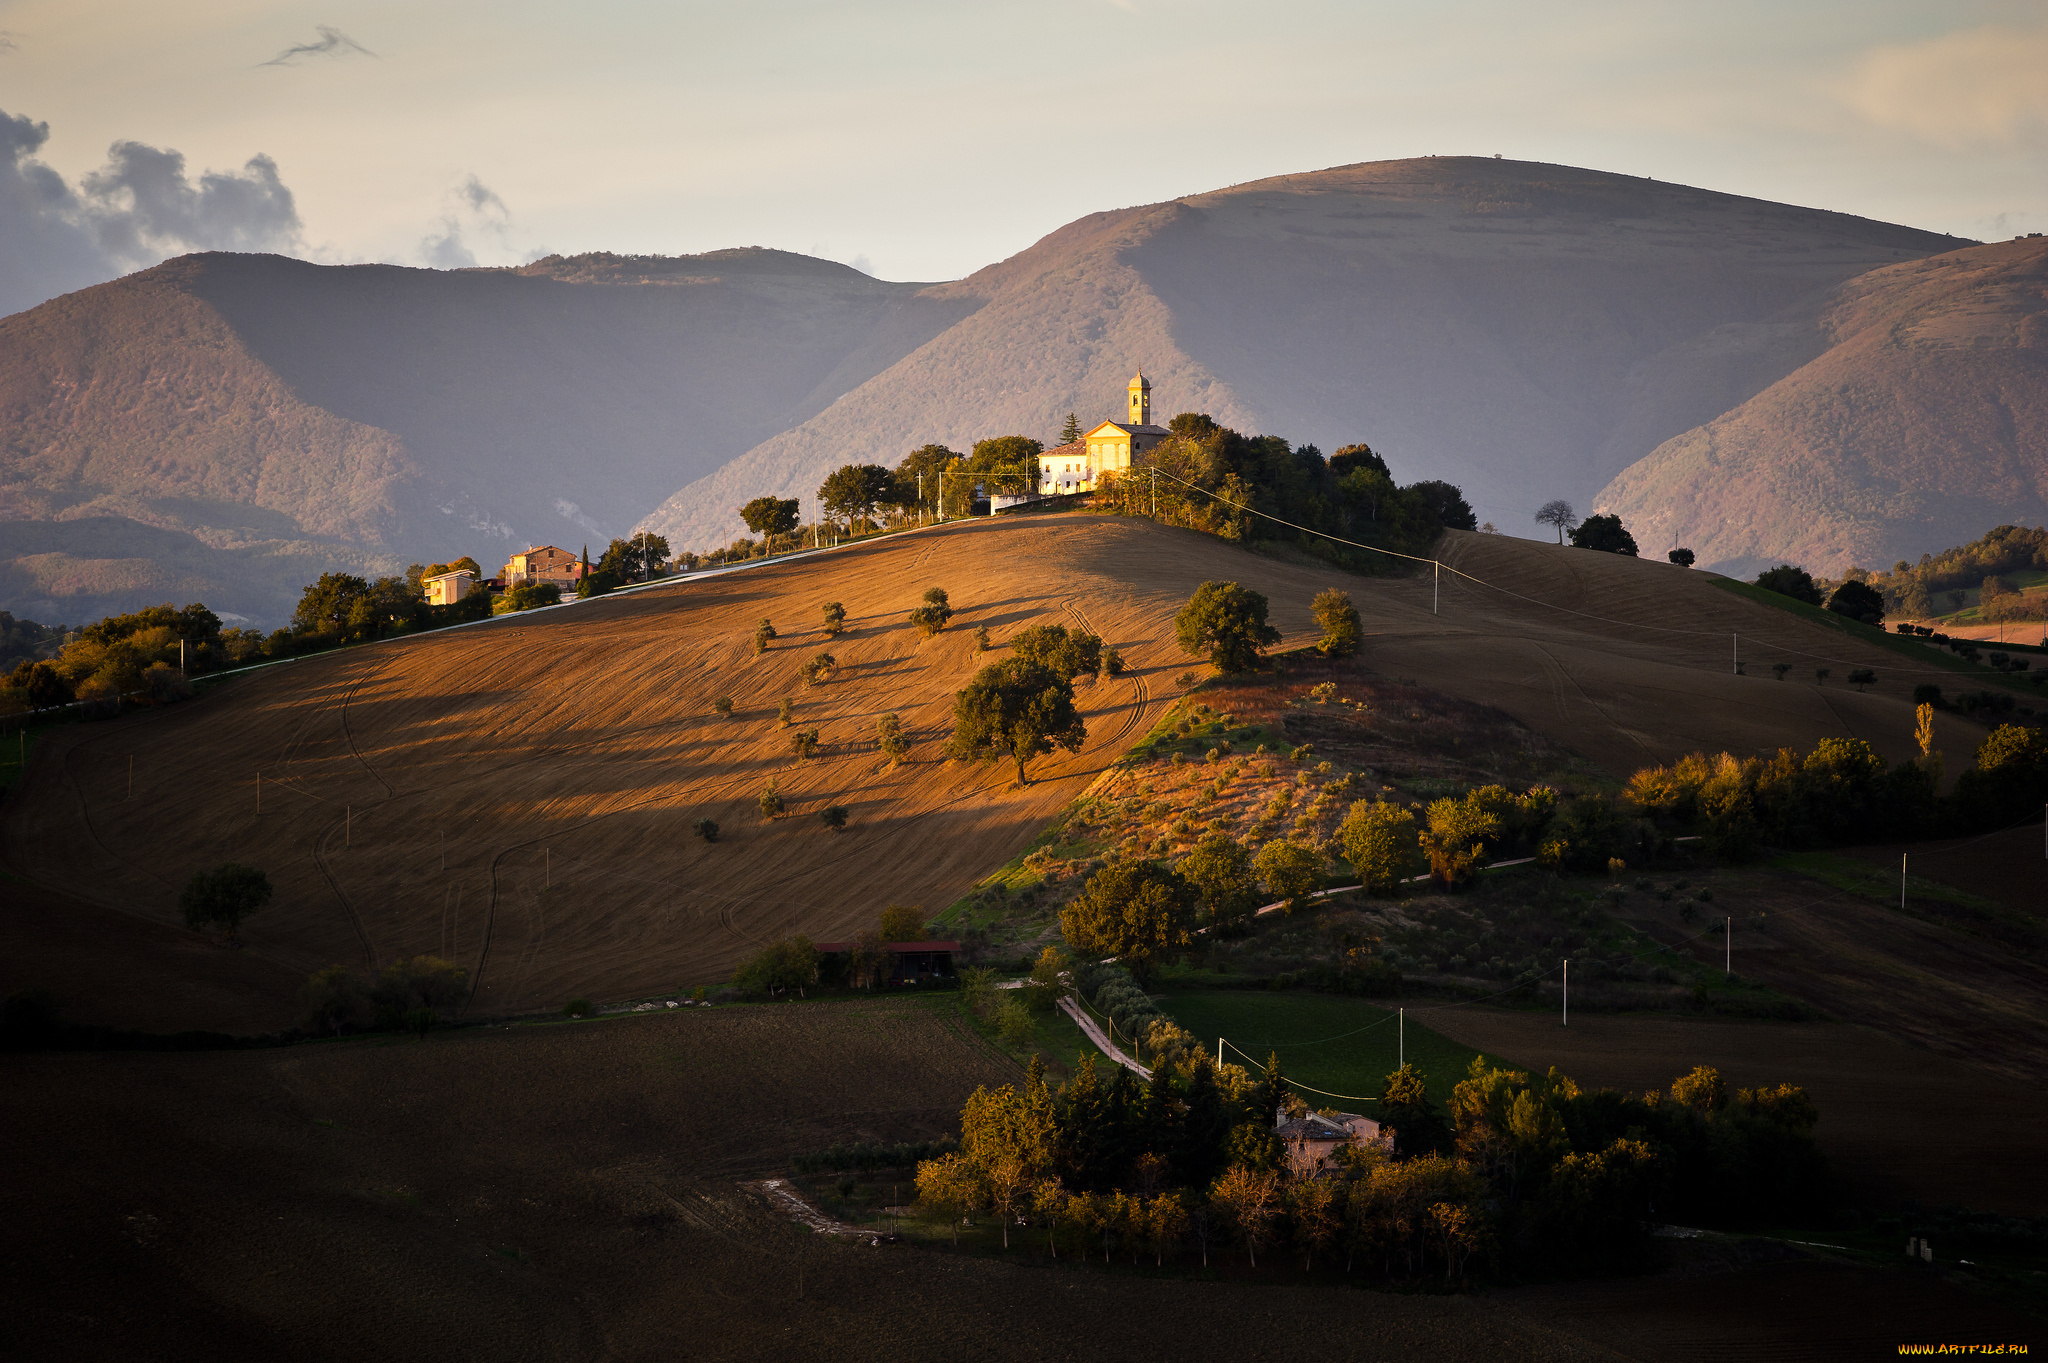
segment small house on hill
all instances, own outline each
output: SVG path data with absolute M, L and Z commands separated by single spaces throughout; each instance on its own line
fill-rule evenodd
M 1274 1132 L 1285 1147 L 1290 1173 L 1296 1176 L 1312 1176 L 1334 1168 L 1337 1154 L 1346 1145 L 1391 1144 L 1391 1139 L 1378 1122 L 1356 1113 L 1309 1113 L 1299 1117 L 1289 1117 L 1283 1112 L 1277 1115 Z
M 578 554 L 554 546 L 538 546 L 511 557 L 502 573 L 505 587 L 509 589 L 528 583 L 553 583 L 572 595 L 583 573 Z
M 891 959 L 883 981 L 891 984 L 916 982 L 954 974 L 953 957 L 959 949 L 959 942 L 950 940 L 925 940 L 881 943 Z M 858 948 L 859 943 L 850 941 L 817 942 L 815 946 L 821 956 L 842 958 L 836 964 L 841 975 L 845 974 L 846 959 Z
M 423 578 L 421 584 L 423 595 L 429 605 L 451 605 L 462 599 L 476 588 L 476 575 L 467 569 L 459 569 L 454 571 Z

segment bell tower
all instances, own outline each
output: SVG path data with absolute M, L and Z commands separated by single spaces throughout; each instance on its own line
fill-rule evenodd
M 1151 382 L 1139 371 L 1128 385 L 1129 423 L 1133 425 L 1150 425 Z

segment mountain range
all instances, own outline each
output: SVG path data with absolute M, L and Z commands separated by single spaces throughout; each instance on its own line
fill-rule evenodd
M 962 281 L 887 283 L 825 260 L 755 248 L 682 257 L 558 256 L 513 269 L 438 271 L 218 253 L 185 257 L 0 320 L 0 609 L 71 622 L 150 601 L 199 599 L 266 625 L 282 622 L 302 584 L 329 567 L 380 573 L 469 553 L 490 566 L 530 544 L 600 542 L 643 526 L 700 549 L 739 534 L 738 504 L 767 492 L 813 500 L 825 473 L 845 462 L 895 462 L 912 447 L 1018 433 L 1049 439 L 1071 410 L 1088 423 L 1121 412 L 1124 383 L 1140 367 L 1153 380 L 1155 416 L 1203 410 L 1227 425 L 1322 446 L 1370 442 L 1402 478 L 1458 482 L 1483 518 L 1531 535 L 1533 508 L 1554 496 L 1622 512 L 1649 553 L 1688 541 L 1706 564 L 1738 572 L 1791 554 L 1819 572 L 1943 547 L 2042 506 L 2042 242 L 1982 246 L 1897 225 L 1608 173 L 1491 158 L 1437 157 L 1340 167 L 1085 217 Z

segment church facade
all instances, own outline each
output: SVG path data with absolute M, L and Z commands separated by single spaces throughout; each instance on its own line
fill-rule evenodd
M 1171 432 L 1151 422 L 1151 382 L 1139 371 L 1127 387 L 1128 411 L 1125 421 L 1106 421 L 1086 432 L 1079 441 L 1041 452 L 1040 493 L 1054 495 L 1094 491 L 1105 475 L 1129 471 L 1136 456 L 1166 441 Z

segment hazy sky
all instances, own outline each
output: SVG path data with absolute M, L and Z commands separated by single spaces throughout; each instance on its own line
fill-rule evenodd
M 1046 0 L 1042 3 L 484 3 L 240 0 L 0 0 L 0 312 L 191 247 L 279 248 L 317 260 L 506 264 L 548 251 L 688 252 L 755 243 L 833 256 L 890 279 L 951 279 L 1006 256 L 1080 214 L 1343 163 L 1434 153 L 1500 154 L 1638 174 L 1984 238 L 2048 227 L 2048 12 L 2041 3 L 1499 3 L 1184 3 L 1177 0 Z

